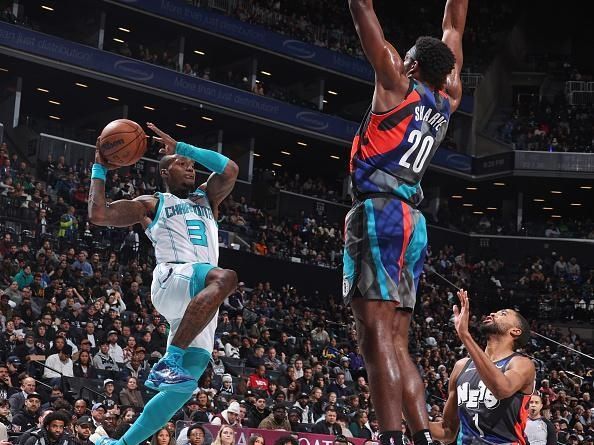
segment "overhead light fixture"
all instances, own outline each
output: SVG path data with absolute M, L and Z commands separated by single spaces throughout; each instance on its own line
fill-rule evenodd
M 560 218 L 563 216 L 559 215 L 551 215 L 552 218 Z
M 258 153 L 255 153 L 254 151 L 253 156 L 255 157 L 259 157 L 262 156 Z
M 464 203 L 463 206 L 466 207 L 471 207 L 474 205 L 470 203 Z
M 337 160 L 341 159 L 340 158 L 339 156 L 334 155 L 330 155 L 330 158 Z
M 76 82 L 75 85 L 76 86 L 84 88 L 88 88 L 88 85 L 78 82 Z
M 107 96 L 107 99 L 114 101 L 117 101 L 115 102 L 119 101 L 119 98 L 118 98 L 111 96 Z
M 128 33 L 130 33 L 130 30 L 126 28 L 120 27 L 118 27 L 118 30 Z
M 451 198 L 454 199 L 461 199 L 464 197 L 461 195 L 452 195 Z
M 487 207 L 487 210 L 497 210 L 497 208 L 495 207 Z
M 476 187 L 466 187 L 466 190 L 473 191 L 475 191 L 479 189 Z
M 46 5 L 41 5 L 41 8 L 48 11 L 54 11 L 54 8 L 51 7 Z
M 205 55 L 205 52 L 198 50 L 196 50 L 192 51 L 196 54 L 203 56 Z
M 282 167 L 282 164 L 274 162 L 272 164 L 273 166 Z
M 546 210 L 554 210 L 554 208 L 552 207 L 544 207 L 541 209 Z
M 580 189 L 587 190 L 591 190 L 592 188 L 592 186 L 580 186 Z
M 286 151 L 282 151 L 279 153 L 286 155 L 291 155 L 291 153 Z
M 545 200 L 541 198 L 534 198 L 533 201 L 536 202 L 544 202 Z
M 151 111 L 155 111 L 155 108 L 150 106 L 145 105 L 144 107 L 143 105 L 143 108 Z
M 8 69 L 7 69 L 0 67 L 0 72 L 8 72 Z
M 473 214 L 482 215 L 485 213 L 481 211 L 473 211 Z
M 48 102 L 55 105 L 60 105 L 62 104 L 58 101 L 53 100 L 49 100 Z
M 306 147 L 308 144 L 304 142 L 300 141 L 297 142 L 298 145 Z
M 206 121 L 213 121 L 213 118 L 206 116 L 201 116 L 201 120 L 202 119 Z
M 183 124 L 180 123 L 176 123 L 175 125 L 180 128 L 187 128 L 187 126 Z
M 506 184 L 502 182 L 494 182 L 493 185 L 498 186 L 505 186 Z
M 60 117 L 53 115 L 49 115 L 49 118 L 52 119 L 57 120 L 61 120 L 61 117 Z
M 120 43 L 124 43 L 124 40 L 117 38 L 113 38 L 113 41 Z
M 328 102 L 328 101 L 324 99 L 323 102 L 325 104 L 329 103 Z
M 270 72 L 261 70 L 260 73 L 267 76 L 271 76 L 271 73 Z
M 562 193 L 561 191 L 553 190 L 550 192 L 553 194 L 562 194 Z
M 583 204 L 579 203 L 572 203 L 569 205 L 573 206 L 577 206 L 575 207 L 580 206 Z
M 49 90 L 42 88 L 36 88 L 38 92 L 39 91 L 45 93 L 49 93 Z
M 327 93 L 335 96 L 338 95 L 338 92 L 331 90 L 326 91 L 329 92 Z

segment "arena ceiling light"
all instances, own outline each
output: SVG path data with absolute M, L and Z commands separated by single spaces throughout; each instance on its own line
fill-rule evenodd
M 473 191 L 475 191 L 479 189 L 476 187 L 466 187 L 466 190 Z
M 308 144 L 304 142 L 300 141 L 298 141 L 297 144 L 301 146 L 307 147 Z
M 40 87 L 36 88 L 37 91 L 45 93 L 49 93 L 49 90 L 42 88 L 38 88 Z
M 176 123 L 175 125 L 180 128 L 184 128 L 184 129 L 188 127 L 184 124 L 180 123 Z
M 107 96 L 107 99 L 110 100 L 118 102 L 119 100 L 120 99 L 112 96 Z
M 282 164 L 275 162 L 272 163 L 273 166 L 282 167 Z
M 330 158 L 337 160 L 341 159 L 340 158 L 339 156 L 334 155 L 330 155 Z
M 487 207 L 487 210 L 498 210 L 497 207 Z
M 76 82 L 75 85 L 76 86 L 83 88 L 88 88 L 88 85 L 78 82 Z
M 554 190 L 552 190 L 551 193 L 554 194 L 562 194 L 562 191 Z
M 54 8 L 51 7 L 46 5 L 41 5 L 41 8 L 48 11 L 54 11 Z
M 569 205 L 577 207 L 579 206 L 583 206 L 582 205 L 581 203 L 572 203 Z
M 338 92 L 331 90 L 326 91 L 328 92 L 328 94 L 336 96 L 338 95 Z
M 120 43 L 124 43 L 124 40 L 117 38 L 113 38 L 113 41 Z
M 563 216 L 559 215 L 551 215 L 552 218 L 560 218 Z
M 8 72 L 8 69 L 0 67 L 0 72 Z
M 201 120 L 202 119 L 206 121 L 213 121 L 213 118 L 206 116 L 201 116 Z
M 289 156 L 292 154 L 290 152 L 286 151 L 282 151 L 279 153 Z
M 555 210 L 554 209 L 553 207 L 544 207 L 541 209 L 549 211 L 551 210 Z
M 203 56 L 207 53 L 204 52 L 199 50 L 196 50 L 192 51 L 196 54 Z
M 58 101 L 54 100 L 49 100 L 48 102 L 55 105 L 60 105 L 62 104 Z
M 473 204 L 471 203 L 464 203 L 463 206 L 466 207 L 473 207 Z
M 580 189 L 587 190 L 591 190 L 592 188 L 592 186 L 580 186 Z
M 123 32 L 129 33 L 131 32 L 130 29 L 125 28 L 121 27 L 118 27 L 118 31 L 119 30 Z
M 493 185 L 498 186 L 505 186 L 506 184 L 502 182 L 494 182 Z
M 271 73 L 267 71 L 261 70 L 260 73 L 267 76 L 271 76 L 272 75 Z
M 155 108 L 150 106 L 144 105 L 146 106 L 143 106 L 144 109 L 152 111 L 155 111 Z
M 541 198 L 534 198 L 533 201 L 536 202 L 545 202 L 545 200 Z
M 482 215 L 485 213 L 481 211 L 473 211 L 473 214 Z
M 259 157 L 262 156 L 258 153 L 255 153 L 254 151 L 253 156 L 255 157 Z
M 328 104 L 328 101 L 324 99 L 323 102 L 324 104 Z
M 55 120 L 61 120 L 61 117 L 53 115 L 49 115 L 49 118 Z
M 452 195 L 451 198 L 454 199 L 461 199 L 464 197 L 461 195 Z

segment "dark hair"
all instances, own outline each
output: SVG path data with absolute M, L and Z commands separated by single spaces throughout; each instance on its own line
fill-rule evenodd
M 297 439 L 290 435 L 286 435 L 279 437 L 274 443 L 274 445 L 286 445 L 288 442 L 292 445 L 299 445 L 299 443 Z
M 199 423 L 195 423 L 190 426 L 187 431 L 187 438 L 189 438 L 192 431 L 196 429 L 200 429 L 206 437 L 206 432 L 204 427 L 200 424 Z
M 520 348 L 526 345 L 530 338 L 530 326 L 528 322 L 518 311 L 514 311 L 518 322 L 516 327 L 521 329 L 522 333 L 516 338 L 515 338 L 513 346 L 515 349 Z
M 46 428 L 49 426 L 52 421 L 56 421 L 56 420 L 64 422 L 64 426 L 65 426 L 69 425 L 70 421 L 69 417 L 63 412 L 59 411 L 54 411 L 49 414 L 44 418 L 43 423 L 43 427 Z
M 434 87 L 440 89 L 445 85 L 447 77 L 451 72 L 455 65 L 455 58 L 453 53 L 449 47 L 443 42 L 437 38 L 426 36 L 421 36 L 415 41 L 414 51 L 411 51 L 411 57 L 418 62 L 421 72 L 424 81 Z

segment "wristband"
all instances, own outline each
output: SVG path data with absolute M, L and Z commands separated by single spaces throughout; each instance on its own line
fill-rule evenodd
M 106 181 L 106 176 L 108 169 L 104 166 L 102 164 L 94 163 L 92 167 L 92 170 L 91 179 L 97 179 L 101 180 Z
M 227 157 L 214 151 L 193 146 L 183 142 L 177 142 L 176 147 L 176 154 L 189 158 L 199 163 L 210 170 L 218 174 L 222 174 L 229 160 Z

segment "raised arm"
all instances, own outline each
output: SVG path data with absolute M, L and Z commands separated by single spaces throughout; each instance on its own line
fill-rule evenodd
M 206 183 L 201 186 L 206 192 L 213 211 L 218 220 L 218 207 L 223 200 L 230 194 L 234 187 L 238 175 L 239 169 L 236 163 L 230 159 L 229 159 L 222 173 L 212 173 L 209 177 Z
M 384 34 L 374 9 L 372 0 L 349 0 L 349 6 L 351 14 L 365 54 L 375 71 L 376 79 L 376 93 L 378 85 L 387 90 L 396 90 L 397 93 L 402 94 L 408 89 L 408 81 L 403 74 L 402 63 L 402 59 L 394 47 L 385 39 Z
M 465 358 L 458 361 L 454 367 L 448 385 L 448 398 L 445 405 L 443 413 L 443 417 L 441 422 L 430 422 L 429 426 L 432 437 L 444 443 L 450 443 L 454 441 L 459 428 L 459 419 L 457 411 L 457 379 L 469 358 Z
M 102 159 L 99 149 L 99 139 L 96 148 L 95 164 L 92 170 L 91 183 L 88 202 L 88 214 L 90 222 L 96 225 L 102 226 L 125 227 L 139 223 L 145 227 L 149 225 L 151 220 L 148 216 L 149 209 L 154 209 L 157 200 L 153 196 L 147 195 L 141 196 L 133 200 L 120 200 L 107 204 L 105 196 L 105 183 L 107 170 L 115 168 Z
M 458 108 L 462 95 L 462 86 L 460 77 L 460 73 L 463 65 L 463 53 L 462 42 L 466 19 L 468 6 L 468 0 L 447 0 L 442 25 L 443 35 L 442 40 L 452 51 L 455 57 L 455 65 L 454 69 L 447 79 L 446 84 L 446 90 L 451 99 L 450 101 L 452 113 Z

